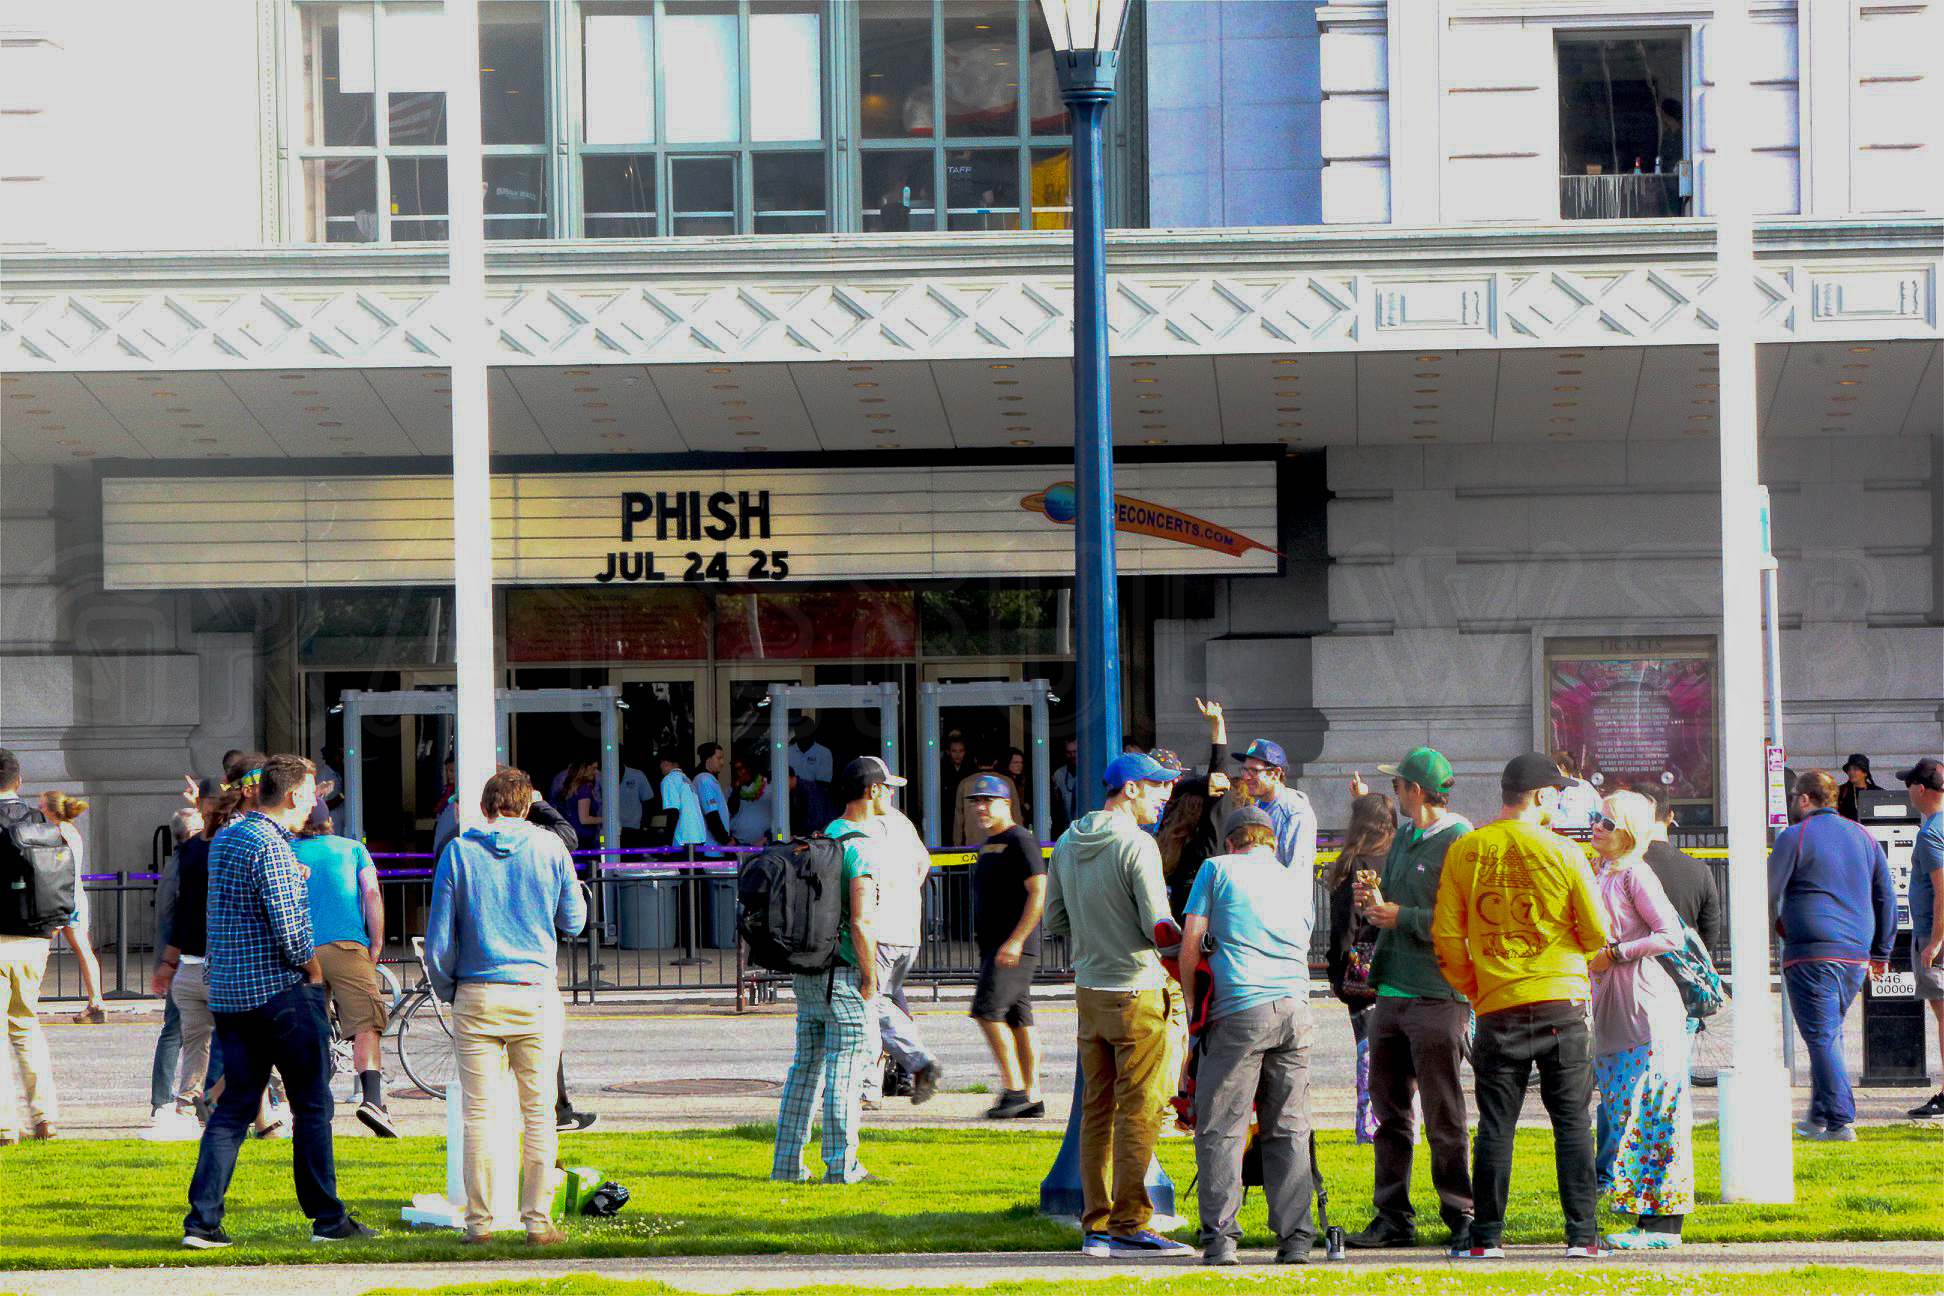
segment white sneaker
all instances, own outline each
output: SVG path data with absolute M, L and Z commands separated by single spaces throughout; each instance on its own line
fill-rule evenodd
M 151 1123 L 140 1135 L 143 1140 L 160 1142 L 175 1141 L 197 1141 L 201 1135 L 201 1126 L 192 1113 L 188 1113 L 172 1108 L 163 1108 L 158 1111 Z

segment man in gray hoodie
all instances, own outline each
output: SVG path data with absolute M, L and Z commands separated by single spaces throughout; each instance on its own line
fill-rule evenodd
M 1085 1081 L 1078 1150 L 1083 1198 L 1083 1254 L 1101 1259 L 1193 1254 L 1191 1249 L 1149 1230 L 1154 1208 L 1145 1187 L 1146 1172 L 1159 1136 L 1164 1106 L 1176 1088 L 1171 1022 L 1182 1016 L 1182 997 L 1160 962 L 1158 948 L 1180 943 L 1167 900 L 1158 846 L 1144 829 L 1158 820 L 1179 769 L 1161 765 L 1145 753 L 1129 753 L 1112 760 L 1104 774 L 1105 808 L 1082 816 L 1058 839 L 1047 874 L 1045 931 L 1069 937 L 1075 973 L 1079 1061 Z
M 557 1150 L 555 1074 L 560 1051 L 564 1014 L 555 982 L 558 939 L 582 931 L 587 912 L 570 857 L 557 837 L 524 821 L 535 792 L 525 772 L 503 768 L 487 780 L 479 804 L 487 823 L 464 831 L 441 853 L 434 879 L 423 958 L 434 993 L 453 1006 L 454 1042 L 462 1085 L 467 1244 L 491 1241 L 494 1167 L 489 1152 L 490 1089 L 509 1064 L 517 1085 L 524 1130 L 521 1212 L 528 1244 L 541 1245 L 565 1240 L 551 1219 L 552 1172 Z

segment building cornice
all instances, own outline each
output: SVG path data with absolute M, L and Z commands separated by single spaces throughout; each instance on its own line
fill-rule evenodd
M 1713 225 L 1704 221 L 1540 225 L 1116 231 L 1108 239 L 1115 348 L 1123 354 L 1244 354 L 1282 351 L 1712 342 Z M 854 235 L 499 244 L 488 251 L 500 364 L 993 358 L 1070 353 L 1071 241 L 1063 232 L 968 235 Z M 258 364 L 385 367 L 442 365 L 448 352 L 443 246 L 291 247 L 199 252 L 15 253 L 0 257 L 0 366 L 24 371 L 248 368 Z M 1938 283 L 1944 276 L 1944 219 L 1831 220 L 1765 220 L 1756 231 L 1763 340 L 1939 336 Z

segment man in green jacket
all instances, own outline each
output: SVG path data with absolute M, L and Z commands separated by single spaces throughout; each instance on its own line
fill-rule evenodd
M 1075 976 L 1078 1052 L 1084 1083 L 1078 1145 L 1083 1203 L 1083 1254 L 1094 1258 L 1139 1259 L 1192 1254 L 1192 1249 L 1150 1230 L 1153 1207 L 1144 1183 L 1167 1103 L 1175 1091 L 1179 1060 L 1171 1041 L 1173 1024 L 1181 1020 L 1182 998 L 1160 963 L 1159 947 L 1178 945 L 1181 936 L 1168 907 L 1158 847 L 1144 828 L 1157 821 L 1179 772 L 1140 752 L 1118 756 L 1104 770 L 1105 807 L 1077 819 L 1056 843 L 1046 877 L 1045 932 L 1069 937 Z
M 1431 923 L 1446 851 L 1473 826 L 1447 808 L 1454 775 L 1448 759 L 1429 747 L 1418 747 L 1396 766 L 1378 766 L 1390 776 L 1404 823 L 1395 836 L 1380 879 L 1358 878 L 1356 902 L 1379 932 L 1371 973 L 1378 992 L 1369 1029 L 1369 1093 L 1376 1121 L 1374 1202 L 1377 1214 L 1368 1227 L 1346 1239 L 1351 1245 L 1366 1248 L 1414 1246 L 1418 1239 L 1410 1196 L 1414 1135 L 1413 1095 L 1421 1099 L 1431 1156 L 1432 1177 L 1451 1248 L 1468 1247 L 1473 1205 L 1467 1153 L 1467 1109 L 1459 1069 L 1467 1053 L 1468 1003 L 1440 972 L 1431 938 Z

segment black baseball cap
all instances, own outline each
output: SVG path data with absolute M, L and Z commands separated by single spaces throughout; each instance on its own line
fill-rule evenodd
M 1934 791 L 1944 791 L 1944 766 L 1935 757 L 1920 758 L 1911 768 L 1896 773 L 1895 778 L 1907 787 L 1921 786 Z
M 1515 758 L 1506 765 L 1501 777 L 1501 792 L 1507 796 L 1519 796 L 1545 787 L 1562 788 L 1571 783 L 1550 756 L 1539 752 L 1531 752 Z

